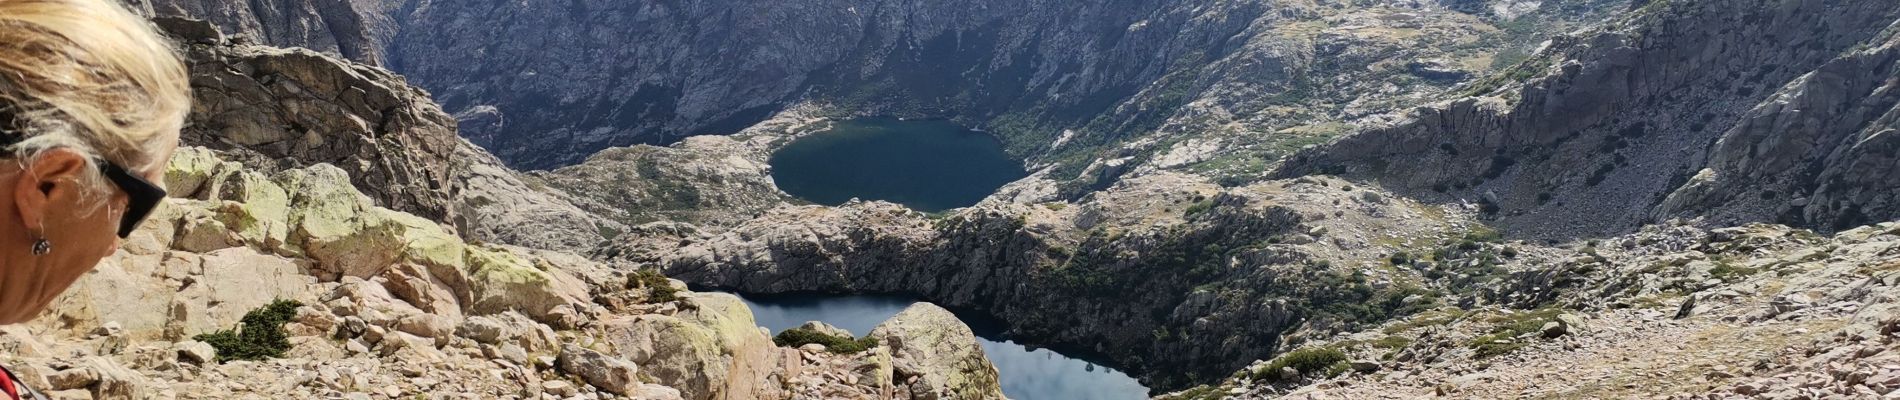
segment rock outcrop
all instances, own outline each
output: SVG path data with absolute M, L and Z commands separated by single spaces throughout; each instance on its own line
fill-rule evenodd
M 241 36 L 254 43 L 277 46 L 306 48 L 373 65 L 381 65 L 385 57 L 383 53 L 387 42 L 396 33 L 395 8 L 403 2 L 383 0 L 286 1 L 276 0 L 237 2 L 209 0 L 156 0 L 152 1 L 124 1 L 137 12 L 151 17 L 179 17 L 211 21 L 220 31 Z
M 643 366 L 641 375 L 658 383 L 679 389 L 685 398 L 694 400 L 731 399 L 785 398 L 784 389 L 773 383 L 780 370 L 779 363 L 787 349 L 778 349 L 754 321 L 751 312 L 737 297 L 727 294 L 694 294 L 684 299 L 677 315 L 653 314 L 599 321 L 598 325 L 604 341 L 611 345 L 615 354 Z
M 918 303 L 909 307 L 872 330 L 869 336 L 890 349 L 895 374 L 894 381 L 901 383 L 896 392 L 909 394 L 914 399 L 1004 399 L 998 385 L 998 372 L 983 353 L 973 333 L 950 311 L 929 303 Z
M 161 17 L 159 23 L 180 40 L 192 73 L 195 105 L 182 136 L 184 143 L 217 149 L 262 171 L 327 163 L 342 168 L 356 188 L 374 199 L 376 205 L 409 213 L 467 231 L 478 239 L 546 248 L 580 250 L 598 244 L 601 229 L 613 229 L 618 224 L 595 217 L 564 200 L 564 194 L 528 185 L 524 178 L 500 165 L 499 161 L 456 135 L 455 121 L 433 104 L 427 93 L 410 86 L 400 77 L 381 68 L 340 60 L 308 50 L 234 44 L 205 22 Z

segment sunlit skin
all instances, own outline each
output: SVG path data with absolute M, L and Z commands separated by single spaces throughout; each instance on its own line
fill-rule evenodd
M 119 238 L 115 233 L 129 197 L 109 182 L 96 190 L 93 198 L 87 198 L 82 185 L 102 181 L 84 175 L 98 173 L 86 167 L 87 156 L 70 149 L 57 148 L 45 151 L 33 162 L 0 161 L 0 188 L 7 192 L 0 200 L 0 251 L 0 324 L 14 324 L 32 319 L 69 286 L 119 247 Z M 163 182 L 163 162 L 156 167 L 135 172 L 153 182 Z M 42 255 L 32 254 L 32 245 L 42 234 L 52 245 L 52 252 Z M 157 160 L 168 160 L 175 146 L 167 146 Z M 90 202 L 104 201 L 103 205 L 88 207 Z

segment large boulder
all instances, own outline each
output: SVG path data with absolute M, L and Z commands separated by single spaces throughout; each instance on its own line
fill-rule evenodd
M 557 325 L 569 325 L 573 321 L 561 321 L 556 310 L 587 307 L 589 297 L 586 284 L 544 260 L 525 256 L 509 248 L 492 245 L 467 246 L 465 255 L 472 300 L 469 305 L 470 311 L 479 314 L 489 314 L 507 311 L 518 311 L 537 320 Z
M 650 314 L 600 321 L 602 335 L 620 355 L 642 366 L 641 375 L 645 379 L 679 389 L 685 398 L 695 400 L 777 398 L 780 385 L 770 379 L 776 369 L 782 352 L 756 324 L 750 311 L 737 296 L 715 293 L 711 294 L 695 293 L 687 296 L 681 303 L 681 311 L 675 315 Z
M 557 364 L 561 370 L 580 377 L 590 384 L 602 390 L 621 395 L 632 395 L 639 391 L 641 385 L 637 376 L 638 366 L 625 360 L 572 344 L 568 344 L 563 347 L 557 359 Z
M 916 382 L 908 384 L 911 399 L 1002 399 L 997 370 L 986 357 L 971 330 L 949 311 L 933 304 L 920 302 L 913 305 L 873 329 L 869 336 L 888 348 L 892 355 L 896 377 L 895 382 L 902 383 L 916 377 Z

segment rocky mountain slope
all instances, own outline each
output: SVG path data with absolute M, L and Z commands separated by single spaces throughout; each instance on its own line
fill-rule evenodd
M 1880 398 L 1900 388 L 1900 372 L 1892 368 L 1896 344 L 1895 267 L 1900 266 L 1900 224 L 1886 222 L 1826 236 L 1780 226 L 1762 225 L 1706 230 L 1685 226 L 1656 227 L 1604 240 L 1592 247 L 1550 248 L 1516 244 L 1526 256 L 1502 261 L 1509 274 L 1490 286 L 1518 290 L 1476 294 L 1494 298 L 1532 288 L 1530 295 L 1482 307 L 1441 308 L 1367 330 L 1329 335 L 1289 349 L 1285 355 L 1244 368 L 1222 382 L 1161 397 L 1176 399 L 1225 398 L 1286 398 L 1331 399 L 1447 397 L 1470 398 L 1541 397 L 1578 398 Z
M 1900 5 L 1873 1 L 1830 3 L 1770 1 L 1726 2 L 1658 1 L 1599 31 L 1559 38 L 1550 49 L 1505 73 L 1469 87 L 1476 96 L 1416 110 L 1406 121 L 1370 130 L 1298 155 L 1279 171 L 1280 177 L 1329 172 L 1370 180 L 1410 196 L 1437 202 L 1482 202 L 1500 227 L 1517 234 L 1554 238 L 1615 234 L 1671 218 L 1703 218 L 1712 227 L 1766 221 L 1833 231 L 1900 217 L 1893 195 L 1900 184 L 1885 172 L 1895 167 L 1894 117 L 1895 32 Z
M 579 162 L 600 149 L 639 143 L 670 143 L 690 134 L 731 134 L 784 110 L 814 106 L 836 116 L 876 114 L 949 118 L 998 133 L 1014 154 L 1040 166 L 1058 166 L 1061 180 L 1106 185 L 1118 172 L 1082 170 L 1094 159 L 1136 158 L 1133 165 L 1161 159 L 1160 169 L 1196 164 L 1250 176 L 1259 174 L 1261 160 L 1193 154 L 1195 149 L 1228 145 L 1278 153 L 1330 138 L 1355 119 L 1419 101 L 1442 89 L 1521 59 L 1545 34 L 1595 22 L 1624 9 L 1625 1 L 1535 2 L 1492 0 L 1329 2 L 1262 0 L 933 3 L 914 4 L 872 0 L 660 3 L 631 6 L 589 0 L 560 5 L 493 1 L 455 2 L 350 0 L 309 3 L 260 1 L 238 4 L 169 0 L 135 5 L 157 15 L 194 16 L 267 44 L 313 48 L 371 64 L 384 64 L 428 87 L 464 122 L 464 135 L 517 167 L 549 169 Z M 1158 153 L 1181 152 L 1163 161 Z
M 1569 21 L 1621 9 L 1616 1 L 1528 7 L 1510 2 L 1392 2 L 1213 1 L 908 3 L 852 0 L 659 3 L 635 6 L 586 1 L 559 6 L 493 1 L 420 4 L 401 17 L 403 30 L 389 46 L 390 65 L 435 91 L 449 110 L 469 110 L 484 123 L 464 134 L 520 168 L 548 168 L 574 163 L 605 146 L 671 142 L 684 135 L 733 133 L 781 110 L 810 104 L 838 115 L 876 114 L 945 117 L 996 132 L 1013 153 L 1038 165 L 1062 165 L 1064 181 L 1077 176 L 1090 159 L 1119 152 L 1151 153 L 1166 150 L 1165 143 L 1144 143 L 1129 151 L 1114 148 L 1157 131 L 1212 137 L 1204 131 L 1225 131 L 1250 145 L 1309 142 L 1330 132 L 1324 123 L 1447 86 L 1491 67 L 1499 52 L 1535 45 L 1491 23 L 1505 20 L 1560 30 Z M 1313 124 L 1296 136 L 1279 130 Z
M 694 293 L 649 271 L 615 269 L 570 253 L 488 242 L 474 237 L 483 234 L 549 248 L 568 244 L 544 239 L 564 227 L 489 225 L 501 219 L 544 218 L 547 214 L 502 212 L 493 207 L 535 206 L 596 219 L 527 180 L 433 121 L 446 120 L 422 94 L 383 70 L 310 52 L 231 43 L 207 23 L 161 18 L 159 23 L 184 42 L 198 96 L 186 142 L 207 147 L 182 147 L 170 166 L 165 184 L 174 196 L 113 255 L 88 274 L 33 323 L 0 328 L 5 363 L 32 386 L 64 399 L 234 398 L 462 398 L 816 399 L 847 391 L 883 398 L 942 398 L 951 394 L 996 394 L 996 375 L 967 329 L 942 309 L 923 304 L 893 318 L 868 337 L 870 353 L 832 355 L 823 347 L 779 348 L 734 295 Z
M 598 230 L 617 226 L 573 206 L 561 192 L 534 187 L 485 152 L 455 135 L 455 122 L 430 101 L 427 93 L 407 85 L 400 77 L 379 68 L 339 60 L 304 49 L 286 49 L 233 43 L 214 26 L 194 20 L 162 17 L 155 21 L 188 44 L 184 55 L 191 66 L 195 104 L 181 139 L 185 142 L 217 149 L 265 172 L 325 163 L 344 168 L 354 186 L 372 197 L 378 205 L 439 221 L 484 240 L 557 249 L 585 249 L 601 240 Z
M 1001 319 L 1012 339 L 1102 359 L 1177 397 L 1560 396 L 1564 397 L 1869 395 L 1892 388 L 1884 355 L 1892 340 L 1886 270 L 1896 260 L 1894 220 L 1893 63 L 1900 7 L 1879 1 L 1603 2 L 1351 2 L 1230 1 L 894 5 L 879 2 L 643 5 L 484 3 L 382 5 L 396 28 L 381 45 L 389 64 L 442 93 L 453 119 L 387 72 L 310 52 L 243 45 L 205 33 L 188 36 L 203 101 L 188 139 L 238 163 L 203 161 L 234 183 L 185 203 L 170 238 L 121 254 L 186 259 L 246 251 L 292 260 L 283 295 L 311 299 L 297 317 L 347 319 L 368 308 L 381 314 L 331 344 L 343 355 L 300 358 L 370 372 L 400 388 L 485 387 L 405 360 L 434 358 L 405 335 L 430 338 L 448 364 L 480 364 L 555 395 L 670 388 L 689 398 L 911 396 L 988 393 L 988 373 L 969 353 L 942 313 L 888 323 L 871 351 L 849 354 L 770 347 L 729 297 L 693 294 L 658 301 L 654 269 L 691 283 L 755 292 L 899 293 Z M 932 216 L 877 201 L 830 207 L 801 204 L 775 189 L 764 160 L 778 146 L 838 118 L 869 113 L 946 116 L 993 131 L 1038 170 L 976 206 Z M 330 233 L 371 238 L 324 250 L 289 211 L 279 231 L 248 204 L 276 204 L 248 182 L 271 182 L 291 205 L 369 214 Z M 202 278 L 119 266 L 138 295 L 187 305 L 166 317 L 194 321 L 196 299 L 169 294 Z M 73 299 L 54 347 L 62 351 L 115 341 L 91 303 Z M 494 319 L 520 334 L 410 333 L 441 319 Z M 533 344 L 557 357 L 543 365 L 488 337 L 556 336 Z M 460 243 L 460 269 L 409 259 L 436 243 Z M 913 350 L 885 334 L 934 320 L 911 337 L 961 348 Z M 35 368 L 83 376 L 124 374 L 40 357 Z M 302 185 L 310 175 L 353 184 L 368 200 L 338 203 L 337 185 Z M 708 129 L 736 135 L 587 151 Z M 252 391 L 245 366 L 204 368 L 240 383 L 202 390 Z M 547 281 L 479 272 L 494 261 L 548 274 Z M 147 374 L 172 372 L 118 353 L 94 353 Z M 550 296 L 478 296 L 507 283 Z M 557 166 L 588 157 L 577 165 L 520 175 L 502 164 Z M 140 321 L 119 331 L 207 324 Z M 224 325 L 249 306 L 206 311 Z M 449 121 L 502 158 L 456 138 Z M 182 32 L 216 32 L 201 24 L 167 22 Z M 311 394 L 355 391 L 306 385 Z

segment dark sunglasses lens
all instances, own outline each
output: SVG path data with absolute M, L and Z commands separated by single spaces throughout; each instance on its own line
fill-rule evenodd
M 129 196 L 126 211 L 122 218 L 118 236 L 126 239 L 156 207 L 167 194 L 164 190 L 140 177 L 132 174 L 117 165 L 109 163 L 103 163 L 104 174 Z
M 130 236 L 157 205 L 155 201 L 141 202 L 134 201 L 128 203 L 128 208 L 121 221 L 121 225 L 118 235 L 122 238 L 126 238 Z

